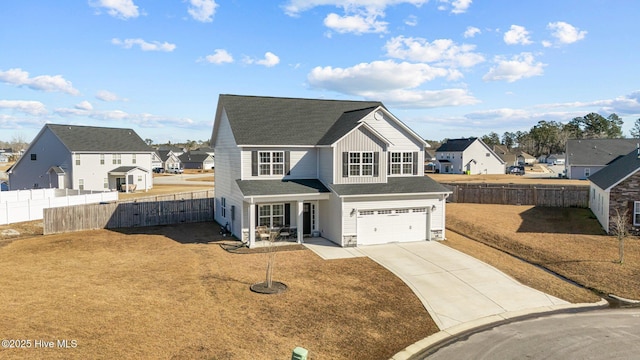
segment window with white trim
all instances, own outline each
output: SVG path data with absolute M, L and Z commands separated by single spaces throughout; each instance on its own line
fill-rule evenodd
M 258 206 L 258 226 L 266 226 L 269 228 L 273 228 L 282 227 L 284 224 L 284 204 L 266 204 Z
M 132 154 L 132 164 L 136 164 L 137 160 L 136 158 L 136 154 Z
M 590 168 L 585 168 L 584 171 L 584 175 L 585 177 L 589 177 L 590 175 Z
M 110 188 L 109 187 L 109 183 L 108 178 L 104 178 L 103 188 L 104 187 L 106 189 Z
M 105 156 L 104 154 L 100 154 L 100 164 L 103 165 L 105 164 Z
M 84 179 L 79 179 L 78 182 L 78 189 L 80 190 L 84 190 Z
M 121 164 L 121 154 L 114 154 L 113 153 L 112 164 L 116 165 L 117 164 Z
M 373 167 L 374 157 L 373 152 L 349 152 L 349 176 L 373 176 Z
M 81 163 L 80 154 L 75 154 L 75 165 L 81 165 Z
M 640 201 L 635 201 L 634 204 L 633 223 L 634 226 L 640 226 Z
M 259 175 L 263 176 L 274 175 L 284 175 L 284 151 L 260 151 L 258 154 L 258 163 Z
M 391 174 L 395 175 L 402 174 L 413 174 L 413 152 L 391 152 Z

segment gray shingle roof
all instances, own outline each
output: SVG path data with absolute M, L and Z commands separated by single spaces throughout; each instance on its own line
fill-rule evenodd
M 306 99 L 231 95 L 221 94 L 218 102 L 226 111 L 237 144 L 242 145 L 318 145 L 321 140 L 325 143 L 333 138 L 338 138 L 354 127 L 353 123 L 355 114 L 344 114 L 357 110 L 370 109 L 383 105 L 379 102 L 373 101 L 358 101 Z
M 452 192 L 442 185 L 427 176 L 414 176 L 410 177 L 388 177 L 387 183 L 353 184 L 336 184 L 330 186 L 338 195 L 363 195 L 386 194 L 405 194 L 428 193 L 448 193 Z
M 567 141 L 566 150 L 568 165 L 605 165 L 622 155 L 625 155 L 637 147 L 638 139 L 572 139 Z
M 51 130 L 63 143 L 72 152 L 80 151 L 121 152 L 154 152 L 138 135 L 134 130 L 122 128 L 113 128 L 85 126 L 61 125 L 55 124 L 44 125 Z
M 477 138 L 471 137 L 472 138 L 453 139 L 449 139 L 436 150 L 436 152 L 458 152 L 463 151 L 473 143 Z
M 209 158 L 210 158 L 210 155 L 206 153 L 198 153 L 188 152 L 179 156 L 180 161 L 184 163 L 202 163 Z
M 621 157 L 602 169 L 592 175 L 587 179 L 589 180 L 602 189 L 607 189 L 622 180 L 629 175 L 636 172 L 640 169 L 640 158 L 638 150 L 634 150 L 622 157 Z
M 328 193 L 329 191 L 318 179 L 303 179 L 281 180 L 236 180 L 236 181 L 244 197 L 245 196 L 276 195 L 305 194 L 311 194 Z

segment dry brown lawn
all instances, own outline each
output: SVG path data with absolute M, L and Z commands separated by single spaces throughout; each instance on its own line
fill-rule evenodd
M 588 186 L 588 182 L 584 180 L 575 180 L 556 178 L 551 177 L 547 178 L 539 178 L 504 174 L 492 175 L 473 175 L 451 174 L 428 174 L 429 177 L 441 183 L 495 183 L 506 184 L 511 183 L 516 184 L 539 185 L 579 185 Z
M 77 340 L 75 349 L 0 349 L 0 358 L 48 358 L 199 359 L 290 359 L 292 349 L 301 346 L 310 350 L 311 359 L 385 359 L 414 342 L 438 331 L 423 306 L 406 285 L 391 273 L 367 258 L 324 261 L 308 250 L 278 252 L 274 279 L 286 283 L 290 288 L 280 295 L 259 295 L 248 290 L 252 283 L 263 281 L 266 265 L 266 254 L 231 254 L 212 241 L 219 238 L 218 229 L 209 223 L 164 227 L 141 228 L 136 231 L 122 232 L 103 230 L 27 238 L 12 242 L 0 248 L 0 333 L 6 339 Z
M 564 208 L 547 208 L 527 206 L 469 204 L 447 204 L 447 228 L 481 242 L 539 265 L 583 285 L 605 294 L 612 294 L 633 299 L 640 299 L 640 240 L 634 237 L 628 238 L 625 245 L 625 263 L 618 264 L 618 243 L 615 237 L 604 235 L 599 224 L 588 209 Z M 534 287 L 553 294 L 552 289 L 546 288 L 542 284 Z M 519 275 L 519 280 L 527 283 L 528 273 Z M 453 235 L 451 230 L 447 236 Z

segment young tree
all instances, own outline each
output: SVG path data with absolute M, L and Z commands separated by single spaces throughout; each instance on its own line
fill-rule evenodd
M 640 118 L 639 118 L 635 120 L 634 125 L 630 131 L 631 136 L 634 138 L 640 138 Z
M 626 210 L 621 213 L 617 208 L 615 210 L 616 214 L 611 218 L 612 224 L 612 234 L 616 236 L 618 241 L 619 258 L 618 261 L 622 265 L 624 261 L 624 246 L 625 240 L 629 235 L 629 225 L 630 223 L 629 214 Z

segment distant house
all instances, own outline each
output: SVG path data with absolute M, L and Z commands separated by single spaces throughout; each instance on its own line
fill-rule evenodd
M 154 186 L 151 171 L 152 150 L 133 129 L 47 124 L 40 131 L 22 156 L 9 171 L 9 182 L 12 190 L 39 188 L 53 188 L 103 191 L 113 189 L 128 191 L 132 189 L 147 190 Z
M 186 150 L 187 149 L 172 145 L 160 145 L 158 148 L 159 151 L 171 151 L 174 155 L 179 156 L 186 152 Z
M 0 163 L 5 163 L 10 161 L 11 156 L 13 156 L 13 152 L 12 149 L 0 149 Z
M 424 157 L 424 169 L 425 173 L 432 173 L 436 172 L 437 166 L 436 158 L 435 153 L 433 150 L 425 150 Z
M 565 159 L 566 155 L 564 153 L 560 154 L 552 154 L 546 157 L 545 162 L 546 163 L 552 165 L 564 165 L 565 163 Z
M 584 180 L 606 166 L 617 158 L 625 155 L 636 148 L 639 141 L 638 139 L 572 139 L 567 141 L 566 148 L 566 152 L 565 169 L 567 178 L 572 179 L 580 179 Z
M 182 164 L 180 160 L 179 155 L 177 155 L 171 150 L 157 150 L 156 152 L 161 160 L 162 163 L 161 167 L 165 170 L 178 169 L 182 168 Z
M 440 173 L 458 174 L 505 174 L 505 162 L 490 148 L 478 138 L 472 137 L 473 138 L 449 139 L 436 150 L 436 159 L 439 165 L 439 169 Z
M 624 156 L 619 158 L 589 177 L 590 185 L 590 208 L 608 234 L 614 230 L 614 219 L 618 213 L 622 214 L 626 213 L 630 215 L 630 224 L 634 233 L 640 233 L 640 150 L 634 150 Z
M 518 160 L 517 155 L 514 151 L 509 149 L 505 146 L 501 145 L 495 145 L 493 146 L 493 150 L 505 163 L 506 167 L 510 166 L 514 166 L 518 165 Z
M 398 242 L 421 241 L 445 239 L 446 198 L 452 192 L 423 173 L 425 141 L 386 109 L 381 102 L 220 95 L 211 140 L 216 156 L 215 221 L 228 226 L 232 233 L 252 247 L 272 229 L 284 228 L 300 243 L 305 236 L 322 237 L 343 247 Z
M 530 165 L 535 163 L 537 159 L 533 156 L 525 152 L 519 152 L 517 155 L 517 160 L 520 166 L 521 165 Z
M 184 168 L 185 169 L 213 169 L 214 165 L 214 160 L 212 156 L 207 153 L 187 152 L 178 157 Z

